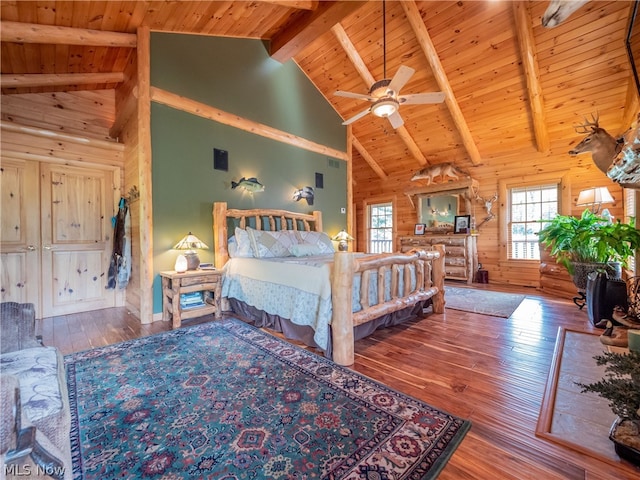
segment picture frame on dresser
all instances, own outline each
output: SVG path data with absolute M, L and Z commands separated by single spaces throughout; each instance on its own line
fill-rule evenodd
M 425 234 L 425 230 L 426 224 L 422 223 L 417 223 L 419 224 L 415 224 L 414 231 L 414 235 L 423 235 Z
M 454 234 L 468 234 L 470 227 L 470 219 L 471 221 L 470 215 L 456 215 L 454 221 Z

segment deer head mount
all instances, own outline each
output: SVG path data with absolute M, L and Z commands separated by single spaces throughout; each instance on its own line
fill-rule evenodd
M 570 156 L 575 156 L 584 153 L 590 152 L 595 165 L 606 175 L 609 168 L 621 150 L 624 143 L 624 138 L 616 139 L 605 130 L 599 126 L 599 114 L 591 115 L 591 120 L 584 119 L 584 123 L 574 126 L 575 132 L 588 135 L 572 149 L 568 152 Z

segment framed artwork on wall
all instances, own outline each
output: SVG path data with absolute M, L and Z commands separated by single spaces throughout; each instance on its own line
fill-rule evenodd
M 420 224 L 415 224 L 414 231 L 414 235 L 424 235 L 425 231 L 425 224 L 423 223 L 418 223 Z
M 459 216 L 455 216 L 454 223 L 454 234 L 465 234 L 469 233 L 470 225 L 470 215 L 463 215 Z

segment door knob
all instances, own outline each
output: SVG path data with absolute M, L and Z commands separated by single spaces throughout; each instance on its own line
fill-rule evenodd
M 51 250 L 51 246 L 49 245 L 44 245 L 43 248 L 45 250 Z
M 33 245 L 28 245 L 27 248 L 28 251 L 35 251 L 36 249 L 37 248 Z

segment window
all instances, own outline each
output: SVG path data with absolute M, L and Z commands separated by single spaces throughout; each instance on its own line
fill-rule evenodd
M 381 204 L 373 204 L 368 206 L 368 237 L 369 241 L 368 250 L 371 253 L 393 252 L 393 207 L 392 203 L 383 203 Z
M 637 229 L 639 226 L 639 221 L 636 215 L 636 189 L 629 189 L 625 188 L 623 191 L 624 197 L 624 221 L 629 222 L 633 217 L 635 220 L 635 225 Z M 636 269 L 638 258 L 636 255 L 634 258 L 630 259 L 626 267 L 629 271 L 629 276 L 635 276 Z
M 553 219 L 559 212 L 558 189 L 557 183 L 548 185 L 517 187 L 509 189 L 509 216 L 510 220 L 508 234 L 508 260 L 539 260 L 540 256 L 537 232 L 546 225 L 539 221 Z

